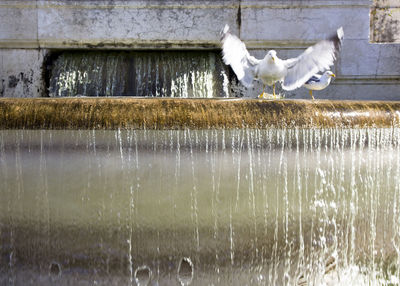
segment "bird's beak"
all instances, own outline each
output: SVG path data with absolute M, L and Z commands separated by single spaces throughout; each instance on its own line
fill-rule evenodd
M 332 73 L 330 76 L 332 77 L 336 77 L 336 75 Z
M 275 58 L 276 57 L 272 56 L 272 59 L 275 63 Z

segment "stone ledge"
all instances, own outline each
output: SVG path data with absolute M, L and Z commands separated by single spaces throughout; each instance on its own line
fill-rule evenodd
M 1 39 L 0 42 L 0 49 L 90 49 L 111 50 L 115 49 L 120 50 L 129 49 L 127 50 L 138 49 L 152 50 L 163 49 L 190 49 L 194 50 L 213 49 L 220 49 L 220 41 L 200 41 L 192 40 L 194 41 L 174 40 L 148 40 L 126 39 L 101 39 L 79 40 L 48 39 L 32 40 Z
M 385 127 L 398 126 L 400 119 L 400 102 L 356 101 L 339 101 L 279 100 L 235 99 L 170 99 L 148 98 L 67 98 L 51 99 L 47 98 L 25 99 L 15 99 L 5 98 L 0 100 L 0 129 L 151 129 L 206 129 L 267 128 L 276 127 L 280 128 L 313 127 Z
M 273 0 L 261 1 L 250 0 L 210 1 L 185 1 L 186 3 L 182 5 L 179 1 L 140 1 L 134 0 L 126 1 L 115 1 L 111 4 L 107 1 L 98 0 L 94 1 L 82 1 L 69 3 L 69 2 L 60 0 L 56 1 L 38 1 L 33 4 L 31 1 L 11 1 L 7 0 L 0 4 L 0 8 L 26 8 L 30 9 L 34 8 L 47 9 L 59 8 L 72 9 L 158 9 L 173 9 L 178 8 L 193 9 L 216 8 L 237 8 L 240 6 L 243 8 L 257 8 L 261 7 L 282 8 L 290 8 L 294 7 L 305 8 L 311 8 L 344 7 L 367 7 L 371 5 L 370 0 L 349 0 L 345 1 L 341 0 L 314 0 L 292 1 Z

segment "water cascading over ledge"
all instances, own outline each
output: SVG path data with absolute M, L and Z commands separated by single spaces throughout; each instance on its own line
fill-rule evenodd
M 201 98 L 220 97 L 228 97 L 231 93 L 228 80 L 229 70 L 222 62 L 220 51 L 63 51 L 49 63 L 49 96 L 54 97 L 89 96 L 129 96 Z
M 345 127 L 349 128 L 372 127 L 392 127 L 398 125 L 400 118 L 400 102 L 361 101 L 339 101 L 281 100 L 276 101 L 245 99 L 177 99 L 165 98 L 161 99 L 143 98 L 62 98 L 52 99 L 48 98 L 20 99 L 2 98 L 0 102 L 0 129 L 118 129 L 199 129 L 272 128 L 308 128 Z
M 0 219 L 0 284 L 9 284 L 72 285 L 122 285 L 395 285 L 400 277 L 400 129 L 398 124 L 400 107 L 399 102 L 276 101 L 231 99 L 46 98 L 42 99 L 0 99 Z

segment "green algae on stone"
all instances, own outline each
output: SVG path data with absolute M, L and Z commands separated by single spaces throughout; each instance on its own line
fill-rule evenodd
M 7 129 L 151 129 L 205 129 L 214 128 L 218 129 L 288 127 L 366 127 L 370 126 L 387 127 L 399 124 L 400 102 L 356 101 L 333 101 L 281 100 L 271 101 L 255 99 L 197 99 L 145 98 L 4 98 L 0 100 L 0 129 Z

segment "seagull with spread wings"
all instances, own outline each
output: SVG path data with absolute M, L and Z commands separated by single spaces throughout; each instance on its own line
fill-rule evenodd
M 334 35 L 327 39 L 323 40 L 308 48 L 298 57 L 284 60 L 278 58 L 275 50 L 270 50 L 263 59 L 257 59 L 249 54 L 244 43 L 236 36 L 229 32 L 229 26 L 226 24 L 221 34 L 223 60 L 225 64 L 230 65 L 237 77 L 244 86 L 251 87 L 254 79 L 262 80 L 263 86 L 263 93 L 259 96 L 263 97 L 265 85 L 273 86 L 273 92 L 274 98 L 276 98 L 275 89 L 275 82 L 280 81 L 284 90 L 293 90 L 302 86 L 314 75 L 329 69 L 333 65 L 336 58 L 335 54 L 339 51 L 344 36 L 343 29 L 339 28 Z

